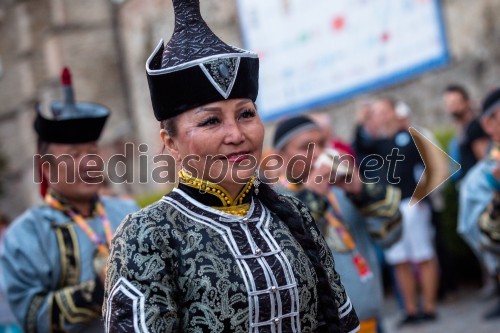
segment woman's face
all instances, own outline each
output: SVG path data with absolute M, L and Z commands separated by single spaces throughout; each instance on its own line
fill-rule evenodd
M 50 157 L 49 162 L 42 165 L 42 171 L 45 177 L 49 182 L 52 189 L 66 198 L 75 201 L 86 201 L 92 199 L 98 192 L 101 186 L 103 173 L 94 169 L 89 163 L 92 159 L 95 163 L 98 152 L 98 148 L 96 142 L 91 143 L 69 144 L 64 144 L 50 143 L 46 157 Z
M 212 103 L 190 110 L 179 115 L 175 120 L 177 132 L 173 138 L 162 129 L 162 138 L 166 147 L 175 159 L 188 171 L 198 178 L 215 182 L 227 189 L 230 193 L 233 192 L 251 179 L 260 162 L 262 151 L 264 132 L 264 127 L 253 103 L 250 99 L 231 99 Z
M 281 152 L 285 162 L 287 175 L 288 179 L 299 180 L 304 180 L 309 174 L 314 163 L 318 157 L 324 150 L 327 144 L 327 139 L 324 134 L 324 132 L 319 129 L 311 129 L 298 134 L 287 144 Z

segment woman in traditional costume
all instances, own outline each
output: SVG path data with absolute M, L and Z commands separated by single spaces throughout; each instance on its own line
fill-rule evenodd
M 258 58 L 256 54 L 227 45 L 213 34 L 201 17 L 198 0 L 174 0 L 175 26 L 173 37 L 165 47 L 162 40 L 147 62 L 147 73 L 155 116 L 161 123 L 161 137 L 166 148 L 182 168 L 179 174 L 179 186 L 159 201 L 128 217 L 122 224 L 114 238 L 107 271 L 104 312 L 106 332 L 356 332 L 359 328 L 358 318 L 335 270 L 333 257 L 308 210 L 301 202 L 293 198 L 279 195 L 254 175 L 262 153 L 264 129 L 254 104 L 258 90 Z

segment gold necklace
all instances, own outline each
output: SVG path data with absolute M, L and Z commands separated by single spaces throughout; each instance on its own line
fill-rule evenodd
M 184 170 L 179 170 L 179 182 L 185 185 L 213 195 L 220 199 L 222 206 L 219 207 L 215 206 L 213 208 L 226 213 L 239 216 L 243 216 L 246 215 L 250 207 L 250 203 L 243 203 L 243 200 L 250 191 L 255 181 L 255 175 L 250 180 L 240 192 L 236 198 L 232 199 L 229 193 L 221 186 L 206 180 L 203 180 L 192 176 Z

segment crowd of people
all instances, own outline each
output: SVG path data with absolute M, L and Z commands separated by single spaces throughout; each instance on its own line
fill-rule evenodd
M 435 244 L 439 236 L 439 211 L 446 209 L 437 190 L 416 203 L 410 202 L 426 166 L 408 129 L 412 125 L 433 141 L 431 131 L 412 124 L 410 107 L 402 101 L 383 96 L 362 102 L 352 144 L 334 135 L 335 130 L 326 114 L 308 114 L 288 117 L 278 122 L 267 157 L 274 156 L 278 163 L 259 168 L 263 156 L 264 128 L 256 107 L 259 61 L 256 53 L 229 46 L 213 34 L 200 15 L 199 0 L 173 1 L 176 23 L 173 36 L 167 44 L 160 43 L 147 60 L 146 67 L 154 114 L 159 123 L 161 141 L 179 168 L 177 187 L 158 201 L 140 210 L 133 200 L 101 195 L 102 182 L 95 181 L 104 171 L 97 171 L 89 156 L 99 155 L 97 143 L 111 110 L 94 103 L 75 102 L 69 69 L 64 69 L 61 78 L 65 99 L 52 103 L 47 111 L 37 106 L 34 127 L 38 138 L 37 151 L 44 157 L 38 165 L 43 203 L 29 209 L 8 226 L 2 214 L 0 229 L 0 332 L 350 332 L 383 333 L 383 286 L 382 261 L 387 264 L 394 277 L 393 289 L 401 301 L 401 326 L 439 320 L 437 298 L 441 261 Z M 454 84 L 443 90 L 443 107 L 457 125 L 457 134 L 450 145 L 450 153 L 463 167 L 454 180 L 460 188 L 458 230 L 476 255 L 487 276 L 497 288 L 498 306 L 486 314 L 487 320 L 500 316 L 500 88 L 488 93 L 478 112 L 473 108 L 465 88 Z M 434 156 L 425 163 L 443 163 Z M 73 180 L 70 166 L 78 166 Z

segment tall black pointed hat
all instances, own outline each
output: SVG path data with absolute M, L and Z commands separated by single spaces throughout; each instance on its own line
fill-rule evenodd
M 34 128 L 40 140 L 51 143 L 73 144 L 91 142 L 97 141 L 100 136 L 110 112 L 108 108 L 99 104 L 84 102 L 75 102 L 74 94 L 71 79 L 71 74 L 68 68 L 64 68 L 61 75 L 61 81 L 64 97 L 64 101 L 55 101 L 50 104 L 50 110 L 44 110 L 37 104 L 37 113 L 34 124 Z
M 175 24 L 173 36 L 165 46 L 162 39 L 147 61 L 146 66 L 148 80 L 154 113 L 157 120 L 165 120 L 193 108 L 210 103 L 226 99 L 239 98 L 248 98 L 255 102 L 258 91 L 258 78 L 259 62 L 257 54 L 228 45 L 218 38 L 210 29 L 201 16 L 199 0 L 173 0 L 173 4 L 175 16 Z

